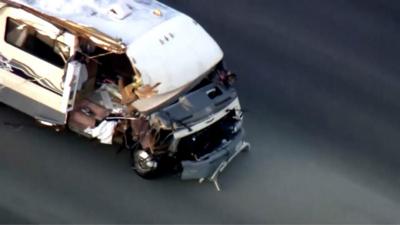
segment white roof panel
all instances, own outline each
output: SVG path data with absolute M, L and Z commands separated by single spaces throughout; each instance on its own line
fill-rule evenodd
M 72 21 L 85 26 L 94 28 L 116 39 L 121 39 L 125 44 L 129 44 L 133 42 L 138 38 L 153 28 L 181 13 L 155 0 L 13 0 L 13 1 L 30 7 L 43 13 L 63 19 Z

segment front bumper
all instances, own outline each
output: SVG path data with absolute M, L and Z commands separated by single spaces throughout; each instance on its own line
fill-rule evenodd
M 248 149 L 251 146 L 246 142 L 244 140 L 244 130 L 242 129 L 231 139 L 214 151 L 202 157 L 196 161 L 181 161 L 183 170 L 181 175 L 181 179 L 186 180 L 197 179 L 202 180 L 206 179 L 215 182 L 217 177 L 226 167 L 238 154 L 244 150 Z

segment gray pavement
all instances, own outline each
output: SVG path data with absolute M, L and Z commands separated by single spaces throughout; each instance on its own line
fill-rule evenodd
M 164 0 L 169 4 L 193 16 L 215 37 L 225 51 L 228 65 L 239 74 L 238 88 L 243 106 L 247 111 L 245 126 L 253 148 L 251 152 L 240 155 L 220 178 L 223 192 L 217 193 L 212 185 L 183 182 L 175 177 L 168 177 L 154 181 L 143 180 L 133 174 L 128 165 L 128 153 L 115 154 L 115 147 L 103 146 L 70 133 L 60 134 L 36 126 L 30 118 L 0 104 L 0 222 L 7 223 L 277 223 L 400 223 L 400 115 L 400 65 L 398 61 L 400 33 L 400 2 L 395 0 L 252 0 L 186 1 Z

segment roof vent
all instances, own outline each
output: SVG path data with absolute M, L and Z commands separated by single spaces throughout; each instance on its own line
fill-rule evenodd
M 117 4 L 112 4 L 108 11 L 108 13 L 110 16 L 111 17 L 118 20 L 122 20 L 131 15 L 132 14 L 133 6 L 132 6 L 127 3 L 115 3 Z
M 149 5 L 154 1 L 152 0 L 134 0 L 137 2 L 143 4 Z

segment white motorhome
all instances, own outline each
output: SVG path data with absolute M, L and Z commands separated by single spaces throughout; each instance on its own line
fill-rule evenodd
M 243 117 L 237 94 L 232 85 L 236 77 L 223 66 L 223 53 L 219 46 L 199 24 L 188 16 L 154 0 L 0 0 L 0 95 L 0 101 L 31 116 L 41 123 L 58 129 L 64 127 L 89 138 L 95 138 L 105 144 L 119 144 L 132 152 L 133 167 L 140 176 L 147 178 L 154 177 L 166 169 L 172 169 L 181 174 L 182 179 L 211 180 L 219 188 L 216 180 L 217 176 L 238 153 L 250 147 L 244 140 L 244 133 L 241 126 Z

